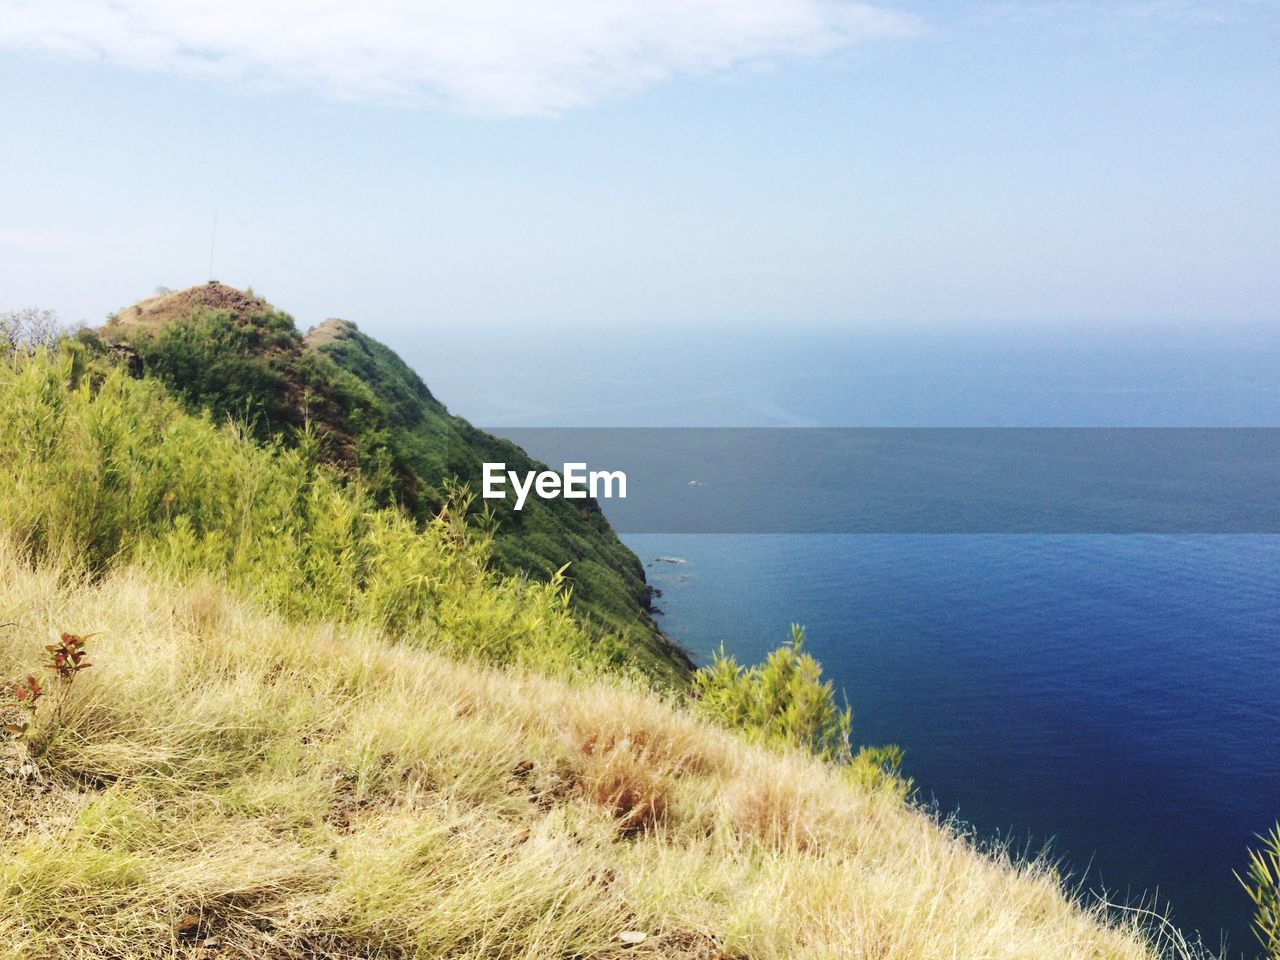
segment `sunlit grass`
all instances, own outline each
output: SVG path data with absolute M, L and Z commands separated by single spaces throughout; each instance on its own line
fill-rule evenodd
M 1140 932 L 1074 900 L 1048 863 L 1016 863 L 907 803 L 890 754 L 855 757 L 848 748 L 849 719 L 798 642 L 754 669 L 722 661 L 695 684 L 693 705 L 646 670 L 624 641 L 588 632 L 574 616 L 563 585 L 502 576 L 490 569 L 490 539 L 463 520 L 464 502 L 424 524 L 371 500 L 356 481 L 320 464 L 306 445 L 259 444 L 235 428 L 185 413 L 156 382 L 135 380 L 71 347 L 0 362 L 0 625 L 0 682 L 9 690 L 39 666 L 61 634 L 92 635 L 92 668 L 71 683 L 53 676 L 34 711 L 18 707 L 18 733 L 0 737 L 0 958 L 267 957 L 648 958 L 1029 958 L 1148 958 L 1159 952 Z
M 772 753 L 696 718 L 633 682 L 599 679 L 559 680 L 517 668 L 493 669 L 398 644 L 373 626 L 289 623 L 206 583 L 183 585 L 131 567 L 92 582 L 49 564 L 33 569 L 8 545 L 0 549 L 0 618 L 20 625 L 0 633 L 0 677 L 18 676 L 56 630 L 96 630 L 93 670 L 76 682 L 57 728 L 39 714 L 29 740 L 41 772 L 38 783 L 0 773 L 5 811 L 0 836 L 0 955 L 29 957 L 138 957 L 206 952 L 232 956 L 617 957 L 1139 958 L 1153 955 L 1140 937 L 1071 902 L 1051 869 L 983 853 L 887 788 L 869 790 L 803 753 Z

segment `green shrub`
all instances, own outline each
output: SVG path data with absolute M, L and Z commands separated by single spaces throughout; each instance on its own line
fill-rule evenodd
M 749 737 L 773 746 L 806 748 L 823 760 L 846 763 L 850 758 L 851 709 L 837 707 L 831 682 L 821 680 L 821 667 L 813 657 L 803 651 L 804 630 L 793 623 L 791 643 L 774 650 L 761 665 L 744 668 L 721 648 L 710 665 L 694 674 L 693 691 L 700 713 L 728 727 L 747 733 Z
M 233 419 L 254 424 L 260 436 L 267 436 L 270 424 L 281 422 L 297 425 L 297 406 L 290 392 L 295 379 L 290 370 L 300 339 L 287 317 L 273 314 L 242 318 L 225 311 L 196 311 L 188 317 L 166 323 L 157 333 L 137 337 L 133 343 L 148 370 L 161 378 L 173 392 L 194 407 L 206 406 L 217 420 Z
M 905 799 L 914 793 L 914 783 L 912 779 L 903 775 L 901 769 L 904 752 L 899 746 L 891 745 L 861 747 L 845 768 L 850 779 L 868 789 L 889 789 Z
M 905 795 L 911 783 L 900 776 L 902 752 L 897 746 L 864 747 L 855 754 L 851 747 L 852 709 L 838 706 L 831 681 L 823 681 L 821 664 L 803 650 L 804 630 L 793 623 L 790 642 L 770 653 L 763 664 L 744 668 L 721 648 L 711 664 L 694 673 L 692 691 L 697 710 L 704 716 L 767 746 L 805 749 L 822 760 L 843 765 L 852 779 L 871 788 L 891 783 Z

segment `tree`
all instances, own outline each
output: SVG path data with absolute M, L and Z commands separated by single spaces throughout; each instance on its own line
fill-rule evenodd
M 0 312 L 0 353 L 11 354 L 19 350 L 31 351 L 39 348 L 52 346 L 63 329 L 60 319 L 55 311 L 34 307 L 27 307 Z

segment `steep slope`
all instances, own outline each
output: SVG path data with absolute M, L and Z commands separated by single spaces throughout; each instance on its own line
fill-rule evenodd
M 498 522 L 493 551 L 501 569 L 535 571 L 544 578 L 564 563 L 581 611 L 643 644 L 653 645 L 658 657 L 686 666 L 685 654 L 656 633 L 648 614 L 650 593 L 640 561 L 616 536 L 595 500 L 574 501 L 530 499 L 520 513 L 512 510 L 513 494 L 497 505 Z M 483 462 L 505 462 L 511 470 L 545 469 L 515 445 L 486 433 L 450 413 L 434 398 L 421 378 L 392 350 L 362 332 L 350 321 L 329 320 L 307 333 L 304 345 L 328 358 L 368 388 L 386 411 L 393 458 L 417 478 L 460 477 L 478 489 Z M 430 489 L 419 497 L 431 503 L 440 493 Z M 638 620 L 645 628 L 639 634 L 634 630 Z
M 304 338 L 288 316 L 256 296 L 216 283 L 147 299 L 118 313 L 97 333 L 115 352 L 132 351 L 131 360 L 147 375 L 158 377 L 192 409 L 208 409 L 216 418 L 246 420 L 260 437 L 278 437 L 289 443 L 314 443 L 323 457 L 359 476 L 380 503 L 399 503 L 420 519 L 426 519 L 443 506 L 454 478 L 478 490 L 484 461 L 505 461 L 512 470 L 544 469 L 512 444 L 479 431 L 460 417 L 453 416 L 397 354 L 344 321 L 327 321 Z M 509 502 L 488 503 L 495 517 L 493 558 L 499 569 L 547 582 L 565 565 L 575 613 L 595 631 L 622 635 L 649 664 L 652 672 L 679 683 L 691 667 L 687 656 L 657 630 L 649 611 L 650 593 L 640 561 L 621 543 L 594 501 L 531 501 L 518 513 Z
M 52 565 L 34 569 L 0 539 L 0 618 L 21 626 L 0 632 L 0 678 L 19 676 L 62 629 L 104 631 L 90 642 L 93 666 L 57 709 L 37 713 L 30 744 L 0 743 L 0 957 L 71 960 L 152 958 L 381 958 L 737 960 L 1016 960 L 1151 960 L 1156 954 L 1135 930 L 1114 928 L 1064 896 L 1049 866 L 1011 866 L 886 791 L 860 789 L 829 765 L 755 748 L 645 692 L 603 680 L 567 683 L 521 671 L 485 669 L 386 641 L 380 631 L 331 623 L 303 625 L 266 617 L 215 587 L 179 585 L 125 568 L 91 584 Z
M 706 712 L 713 688 L 696 682 L 684 696 L 656 687 L 632 645 L 584 631 L 557 586 L 496 574 L 488 563 L 489 538 L 448 507 L 426 524 L 372 501 L 368 491 L 316 457 L 316 443 L 258 442 L 237 427 L 185 412 L 160 381 L 102 361 L 92 340 L 0 355 L 0 645 L 0 958 L 33 960 L 470 958 L 701 958 L 705 960 L 1018 958 L 1155 958 L 1143 935 L 1071 900 L 1048 865 L 1014 866 L 904 800 L 902 782 L 813 757 L 809 738 L 752 746 L 754 720 Z M 823 693 L 813 664 L 811 683 L 762 689 L 786 726 Z M 67 665 L 63 633 L 85 638 L 91 671 Z

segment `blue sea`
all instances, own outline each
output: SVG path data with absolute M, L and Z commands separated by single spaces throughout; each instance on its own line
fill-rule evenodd
M 966 822 L 979 838 L 1007 841 L 1019 853 L 1051 852 L 1087 891 L 1167 910 L 1178 926 L 1235 957 L 1256 955 L 1247 901 L 1232 872 L 1243 868 L 1251 841 L 1280 817 L 1280 537 L 1260 535 L 647 535 L 626 536 L 662 594 L 660 625 L 702 660 L 721 645 L 741 661 L 756 661 L 786 639 L 790 622 L 806 626 L 808 647 L 853 707 L 859 743 L 898 743 L 923 799 Z M 1280 337 L 1274 324 L 1246 328 L 1208 324 L 1166 328 L 1060 326 L 1053 329 L 802 331 L 682 330 L 496 338 L 477 345 L 463 337 L 416 357 L 412 342 L 398 345 L 453 411 L 492 428 L 541 426 L 1280 426 Z
M 662 628 L 705 659 L 721 644 L 742 661 L 755 662 L 786 638 L 789 622 L 806 626 L 808 647 L 854 709 L 858 743 L 897 743 L 906 750 L 906 770 L 940 811 L 957 814 L 982 836 L 1006 838 L 1019 851 L 1039 852 L 1047 845 L 1090 890 L 1111 892 L 1113 902 L 1158 901 L 1185 930 L 1198 930 L 1216 947 L 1225 931 L 1234 945 L 1252 951 L 1247 902 L 1231 871 L 1243 869 L 1249 843 L 1280 816 L 1280 537 L 1215 536 L 637 535 L 625 539 L 648 564 L 649 579 L 661 590 Z M 664 556 L 680 557 L 682 564 L 653 561 Z

